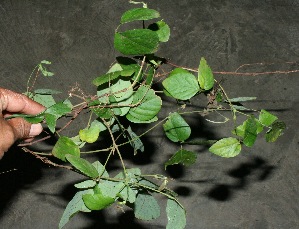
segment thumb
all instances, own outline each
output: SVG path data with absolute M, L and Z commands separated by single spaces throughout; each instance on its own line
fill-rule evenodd
M 42 128 L 41 124 L 32 124 L 28 122 L 21 118 L 15 118 L 8 121 L 9 125 L 12 127 L 14 134 L 15 139 L 13 140 L 28 138 L 34 137 L 41 133 L 42 132 Z

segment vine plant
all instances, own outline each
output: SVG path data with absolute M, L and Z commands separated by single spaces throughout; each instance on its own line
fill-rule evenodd
M 130 9 L 121 16 L 120 24 L 115 31 L 114 48 L 126 56 L 119 57 L 107 73 L 95 78 L 92 82 L 97 88 L 97 94 L 90 96 L 82 92 L 79 87 L 74 87 L 68 94 L 65 100 L 58 102 L 54 100 L 53 95 L 60 92 L 52 89 L 34 89 L 35 83 L 39 75 L 49 77 L 53 75 L 46 67 L 51 62 L 43 61 L 37 65 L 28 80 L 26 95 L 45 106 L 46 110 L 42 113 L 34 116 L 26 115 L 14 115 L 9 118 L 20 116 L 32 123 L 44 122 L 50 130 L 58 139 L 50 153 L 42 152 L 34 152 L 27 146 L 46 139 L 40 139 L 33 142 L 20 144 L 24 151 L 31 153 L 46 163 L 78 172 L 86 177 L 85 181 L 75 184 L 78 191 L 66 207 L 59 224 L 59 228 L 63 228 L 66 223 L 78 212 L 88 212 L 105 209 L 115 203 L 120 206 L 126 205 L 134 210 L 135 217 L 144 220 L 151 220 L 160 217 L 160 207 L 152 193 L 159 193 L 167 198 L 166 210 L 168 221 L 166 228 L 177 229 L 184 228 L 186 224 L 186 213 L 175 192 L 167 187 L 168 177 L 158 174 L 143 174 L 139 168 L 127 168 L 123 159 L 120 147 L 129 143 L 133 148 L 135 154 L 139 151 L 143 152 L 144 146 L 140 137 L 159 125 L 162 125 L 166 136 L 169 140 L 178 144 L 178 149 L 169 160 L 165 162 L 165 167 L 175 164 L 191 165 L 196 162 L 197 154 L 188 150 L 187 144 L 202 144 L 211 145 L 208 151 L 219 156 L 228 158 L 237 156 L 241 151 L 241 146 L 251 147 L 255 142 L 258 134 L 265 132 L 264 136 L 267 142 L 273 142 L 281 135 L 285 125 L 276 116 L 265 110 L 257 111 L 246 108 L 241 103 L 256 99 L 255 97 L 244 97 L 230 98 L 218 80 L 214 78 L 213 73 L 206 60 L 201 57 L 198 69 L 194 70 L 172 64 L 168 60 L 155 55 L 160 43 L 168 41 L 170 34 L 170 28 L 163 20 L 159 20 L 160 14 L 155 10 L 149 9 L 145 3 L 141 3 L 143 7 Z M 232 129 L 231 136 L 219 140 L 197 141 L 188 141 L 192 130 L 183 117 L 192 113 L 197 113 L 204 116 L 214 112 L 222 116 L 224 122 L 232 121 Z M 96 161 L 92 163 L 82 158 L 82 148 L 87 144 L 92 144 L 99 140 L 99 135 L 105 130 L 110 137 L 112 144 L 109 148 L 96 150 L 91 152 L 108 152 L 106 161 Z M 163 74 L 168 75 L 162 80 L 163 94 L 172 98 L 175 104 L 179 101 L 181 105 L 175 109 L 166 117 L 157 117 L 162 105 L 162 100 L 152 86 Z M 78 130 L 78 135 L 70 137 L 61 135 L 61 131 L 73 123 L 83 110 L 89 110 L 90 118 L 85 128 Z M 189 100 L 205 94 L 209 100 L 206 108 L 202 110 L 185 111 Z M 123 169 L 115 176 L 110 176 L 106 168 L 113 154 L 117 155 Z M 149 123 L 154 123 L 153 127 L 138 136 L 123 120 L 138 124 Z M 61 129 L 56 128 L 56 122 L 61 116 L 72 116 Z M 124 29 L 125 25 L 136 25 L 136 20 L 141 22 L 141 28 Z M 173 67 L 172 71 L 164 74 L 163 65 L 169 65 Z M 244 115 L 246 119 L 241 125 L 237 119 L 240 115 Z M 52 156 L 60 159 L 62 164 L 53 163 Z M 79 98 L 81 102 L 72 103 Z M 230 113 L 230 117 L 226 117 L 226 113 Z M 119 141 L 126 138 L 128 141 Z M 71 163 L 66 166 L 64 162 Z

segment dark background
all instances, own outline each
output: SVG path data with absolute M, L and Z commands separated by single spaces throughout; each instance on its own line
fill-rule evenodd
M 225 159 L 212 155 L 203 147 L 189 147 L 198 153 L 197 163 L 189 168 L 175 166 L 164 172 L 163 164 L 177 148 L 166 139 L 160 138 L 162 132 L 159 128 L 144 139 L 147 149 L 142 155 L 134 158 L 127 156 L 126 161 L 133 166 L 143 167 L 145 173 L 159 172 L 172 177 L 176 180 L 170 184 L 180 195 L 180 199 L 187 211 L 187 228 L 217 229 L 248 228 L 299 228 L 298 167 L 298 105 L 299 73 L 291 74 L 273 74 L 258 76 L 248 76 L 216 75 L 217 79 L 223 79 L 223 85 L 230 97 L 241 96 L 258 96 L 257 100 L 248 104 L 249 107 L 270 110 L 286 123 L 287 127 L 284 134 L 276 143 L 266 144 L 262 138 L 255 146 L 249 149 L 244 149 L 238 157 L 231 159 Z M 35 65 L 45 59 L 52 61 L 51 70 L 57 75 L 39 83 L 40 87 L 52 88 L 66 92 L 77 82 L 81 88 L 91 93 L 95 93 L 95 89 L 91 84 L 91 80 L 97 76 L 106 72 L 118 54 L 113 48 L 113 34 L 122 13 L 133 6 L 124 1 L 108 0 L 73 1 L 63 0 L 42 1 L 0 0 L 0 86 L 20 92 L 25 92 L 28 77 Z M 235 71 L 241 64 L 264 63 L 268 64 L 250 66 L 242 70 L 247 71 L 299 70 L 299 0 L 230 1 L 226 0 L 178 0 L 171 1 L 151 0 L 148 7 L 158 10 L 172 30 L 170 41 L 160 48 L 159 54 L 169 58 L 175 63 L 194 68 L 198 66 L 200 57 L 204 56 L 214 71 Z M 14 146 L 0 162 L 0 172 L 17 169 L 11 172 L 0 174 L 0 228 L 50 228 L 56 228 L 65 207 L 74 194 L 73 184 L 83 177 L 65 170 L 49 167 Z M 163 228 L 166 224 L 166 216 L 162 207 L 162 215 L 158 220 L 150 222 L 142 222 L 133 218 L 132 212 L 128 211 L 124 214 L 113 205 L 109 210 L 75 216 L 65 228 Z M 205 122 L 198 117 L 191 117 L 196 137 L 218 138 L 229 135 L 229 125 L 220 126 Z M 116 160 L 111 169 L 120 168 Z M 165 200 L 161 199 L 161 206 L 165 206 Z M 166 108 L 171 105 L 165 102 Z

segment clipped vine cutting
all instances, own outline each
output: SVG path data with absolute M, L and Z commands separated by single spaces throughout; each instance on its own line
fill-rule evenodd
M 21 117 L 32 123 L 44 123 L 52 133 L 46 137 L 32 142 L 21 144 L 24 151 L 32 154 L 46 163 L 78 172 L 87 179 L 74 185 L 79 190 L 67 205 L 59 223 L 59 228 L 63 228 L 73 216 L 79 212 L 88 212 L 102 210 L 113 205 L 126 206 L 133 209 L 136 218 L 143 220 L 153 220 L 160 216 L 160 206 L 153 193 L 160 194 L 167 198 L 166 212 L 168 221 L 166 228 L 173 229 L 180 229 L 186 227 L 186 210 L 180 202 L 176 193 L 167 187 L 168 177 L 158 174 L 143 174 L 139 168 L 129 168 L 125 165 L 120 147 L 124 145 L 131 145 L 133 154 L 145 151 L 141 137 L 159 125 L 163 127 L 166 138 L 178 145 L 177 151 L 164 163 L 165 169 L 169 166 L 176 164 L 191 165 L 195 163 L 197 158 L 197 153 L 189 150 L 187 145 L 209 145 L 209 151 L 218 156 L 228 158 L 237 156 L 241 151 L 242 147 L 252 147 L 259 135 L 264 135 L 266 142 L 275 142 L 285 128 L 285 124 L 274 115 L 264 109 L 259 111 L 246 108 L 243 104 L 257 98 L 253 97 L 244 97 L 230 98 L 221 84 L 214 75 L 205 58 L 200 58 L 197 70 L 192 70 L 186 67 L 179 67 L 171 63 L 166 59 L 155 55 L 161 43 L 168 42 L 170 35 L 170 28 L 165 21 L 161 19 L 158 11 L 148 8 L 147 4 L 138 2 L 129 1 L 134 4 L 141 4 L 142 8 L 134 8 L 125 12 L 120 19 L 120 23 L 115 32 L 114 39 L 114 48 L 125 56 L 119 57 L 108 71 L 92 80 L 92 84 L 97 88 L 97 93 L 91 96 L 82 92 L 80 88 L 74 87 L 62 101 L 56 101 L 53 96 L 61 92 L 51 89 L 35 89 L 36 80 L 39 76 L 50 77 L 55 75 L 47 69 L 51 62 L 45 60 L 36 66 L 29 78 L 25 94 L 32 99 L 44 105 L 47 110 L 37 115 L 13 115 L 8 118 Z M 214 113 L 218 114 L 225 120 L 221 123 L 232 122 L 232 132 L 226 137 L 218 140 L 212 139 L 204 141 L 200 140 L 190 140 L 192 129 L 184 117 L 195 113 L 204 116 Z M 85 145 L 96 143 L 103 132 L 108 133 L 112 143 L 109 148 L 94 150 L 93 152 L 106 152 L 106 160 L 90 162 L 83 158 L 82 150 Z M 63 136 L 60 132 L 75 122 L 77 117 L 83 114 L 90 115 L 85 128 L 79 129 L 76 136 Z M 27 146 L 51 137 L 52 134 L 58 139 L 51 152 L 34 152 Z M 208 104 L 206 108 L 201 110 L 185 110 L 188 105 L 188 101 L 202 95 L 207 96 Z M 116 176 L 111 176 L 107 170 L 110 159 L 113 154 L 118 156 L 122 169 Z M 182 104 L 174 107 L 167 117 L 160 117 L 159 113 L 162 109 L 165 96 L 170 97 L 174 104 Z M 161 70 L 166 65 L 174 67 L 162 81 L 163 92 L 158 93 L 152 86 L 159 82 Z M 141 126 L 145 123 L 153 123 L 153 127 L 145 131 L 141 135 L 137 135 L 127 121 Z M 57 129 L 57 120 L 64 116 L 72 117 L 61 127 Z M 139 28 L 127 29 L 127 25 L 135 25 L 139 20 L 140 24 Z M 52 162 L 53 157 L 70 164 Z M 238 116 L 245 116 L 246 120 L 240 124 Z M 90 113 L 81 112 L 86 110 Z

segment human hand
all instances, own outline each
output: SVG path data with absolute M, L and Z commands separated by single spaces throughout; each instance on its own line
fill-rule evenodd
M 38 135 L 42 132 L 42 128 L 41 124 L 31 124 L 26 121 L 22 118 L 13 118 L 9 120 L 5 120 L 6 117 L 9 117 L 9 115 L 21 113 L 20 114 L 36 115 L 44 111 L 45 107 L 23 95 L 4 88 L 0 88 L 0 160 L 4 154 L 14 143 L 18 139 L 30 139 Z

